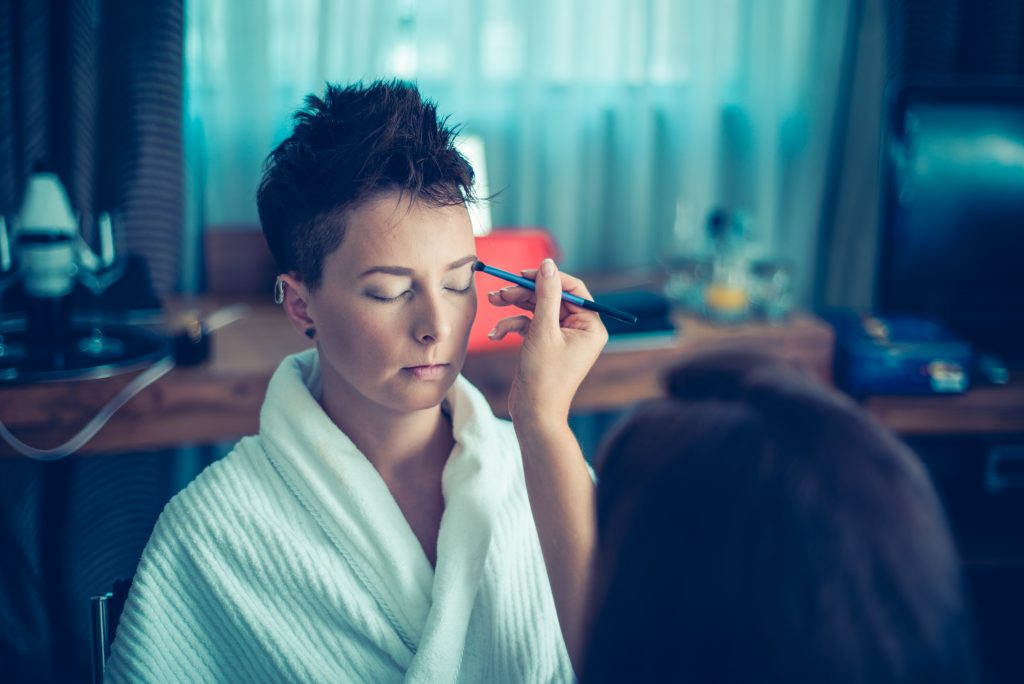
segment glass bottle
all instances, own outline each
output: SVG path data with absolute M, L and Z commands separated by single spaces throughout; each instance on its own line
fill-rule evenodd
M 708 317 L 714 320 L 732 322 L 745 319 L 749 311 L 748 272 L 745 253 L 746 234 L 743 223 L 736 214 L 722 209 L 718 209 L 710 213 L 707 226 L 708 236 L 711 244 L 712 262 L 711 280 L 705 291 L 704 303 Z

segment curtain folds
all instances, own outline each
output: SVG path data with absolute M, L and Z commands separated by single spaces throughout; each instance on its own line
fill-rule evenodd
M 412 80 L 465 130 L 481 136 L 486 144 L 491 191 L 501 191 L 492 208 L 495 226 L 545 226 L 564 249 L 564 267 L 579 270 L 651 267 L 667 254 L 702 250 L 705 218 L 712 207 L 723 206 L 747 213 L 755 236 L 752 252 L 785 256 L 797 264 L 802 282 L 809 285 L 850 0 L 647 0 L 445 0 L 261 0 L 243 5 L 222 0 L 202 0 L 188 4 L 186 51 L 186 132 L 195 224 L 207 227 L 257 223 L 254 196 L 264 156 L 288 132 L 290 115 L 306 93 L 321 90 L 325 81 L 345 82 L 396 77 Z
M 122 219 L 124 248 L 145 256 L 158 293 L 178 289 L 184 195 L 182 131 L 184 0 L 151 3 L 115 2 L 111 0 L 0 0 L 0 214 L 16 214 L 29 173 L 39 165 L 56 172 L 63 180 L 86 235 L 101 211 L 117 211 Z

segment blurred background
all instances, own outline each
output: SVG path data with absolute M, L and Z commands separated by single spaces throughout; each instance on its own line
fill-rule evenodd
M 48 342 L 31 330 L 53 330 L 53 302 L 91 315 L 73 353 L 84 368 L 117 366 L 137 344 L 148 363 L 167 350 L 130 328 L 143 319 L 170 315 L 193 297 L 269 296 L 273 275 L 259 230 L 255 196 L 264 158 L 289 131 L 291 113 L 326 83 L 395 78 L 413 81 L 461 131 L 494 199 L 486 205 L 496 235 L 537 228 L 566 269 L 620 291 L 654 295 L 652 332 L 763 324 L 772 336 L 807 324 L 825 333 L 827 376 L 858 397 L 904 393 L 861 374 L 849 315 L 905 313 L 944 327 L 941 336 L 908 327 L 908 339 L 931 360 L 969 353 L 931 375 L 926 393 L 954 393 L 984 405 L 942 404 L 951 415 L 973 410 L 983 418 L 962 428 L 894 427 L 923 455 L 941 489 L 970 569 L 988 681 L 1020 681 L 1024 646 L 1024 394 L 1019 390 L 1024 343 L 1024 0 L 20 0 L 0 0 L 0 270 L 8 343 L 0 346 L 0 421 L 30 426 L 16 435 L 53 444 L 58 425 L 84 424 L 109 396 L 83 380 L 53 390 L 75 363 L 55 369 L 30 360 Z M 131 574 L 164 503 L 236 440 L 226 435 L 153 449 L 116 446 L 45 463 L 7 451 L 0 458 L 0 660 L 15 682 L 86 680 L 90 667 L 88 598 Z M 59 297 L 32 293 L 35 234 L 74 246 L 74 280 Z M 55 174 L 66 192 L 65 228 L 31 232 L 30 180 L 42 172 Z M 588 458 L 621 406 L 598 402 L 573 417 Z M 918 416 L 936 403 L 897 403 L 887 415 Z M 894 342 L 896 319 L 881 319 Z M 639 356 L 619 362 L 627 376 Z M 985 384 L 1010 388 L 975 394 Z

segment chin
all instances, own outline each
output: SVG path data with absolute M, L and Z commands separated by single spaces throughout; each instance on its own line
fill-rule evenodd
M 450 378 L 434 383 L 425 383 L 418 386 L 400 388 L 394 395 L 394 405 L 396 409 L 410 412 L 429 409 L 440 405 L 453 385 L 458 374 L 453 374 Z

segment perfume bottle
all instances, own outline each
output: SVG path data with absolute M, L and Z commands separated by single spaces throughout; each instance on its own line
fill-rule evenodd
M 712 256 L 712 267 L 711 280 L 705 289 L 704 304 L 708 317 L 714 320 L 729 322 L 741 320 L 747 317 L 749 311 L 748 272 L 745 253 L 746 233 L 744 222 L 734 213 L 718 208 L 709 215 L 707 226 Z

